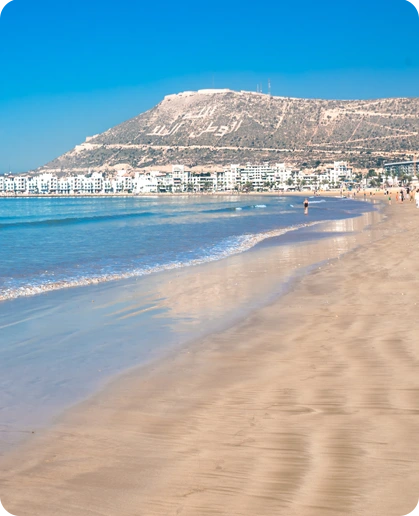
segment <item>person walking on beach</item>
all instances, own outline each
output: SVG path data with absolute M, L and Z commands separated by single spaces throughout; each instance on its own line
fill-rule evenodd
M 303 206 L 304 204 L 304 214 L 307 215 L 308 213 L 309 202 L 307 198 L 304 201 Z
M 419 189 L 417 189 L 415 193 L 415 197 L 416 207 L 419 208 Z
M 388 201 L 389 205 L 391 205 L 392 197 L 390 192 L 388 196 Z

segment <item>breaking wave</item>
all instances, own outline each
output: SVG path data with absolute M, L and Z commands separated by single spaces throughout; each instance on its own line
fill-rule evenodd
M 136 213 L 131 213 L 112 215 L 102 215 L 78 217 L 56 218 L 27 221 L 21 220 L 23 221 L 8 222 L 4 223 L 0 222 L 0 229 L 22 227 L 38 227 L 62 225 L 69 225 L 91 223 L 106 221 L 132 219 L 156 216 L 158 213 L 150 212 L 134 212 Z
M 122 270 L 121 264 L 115 264 L 120 270 L 113 272 L 100 271 L 90 274 L 83 274 L 58 278 L 53 275 L 44 274 L 32 280 L 31 283 L 19 284 L 14 283 L 0 288 L 0 301 L 35 295 L 66 288 L 91 285 L 111 281 L 139 277 L 163 271 L 198 265 L 209 262 L 217 261 L 227 257 L 247 251 L 265 239 L 280 236 L 292 231 L 319 224 L 326 221 L 314 221 L 310 223 L 303 223 L 275 230 L 259 233 L 227 238 L 218 243 L 207 248 L 201 248 L 199 257 L 193 259 L 172 261 L 152 266 L 132 267 L 127 270 Z

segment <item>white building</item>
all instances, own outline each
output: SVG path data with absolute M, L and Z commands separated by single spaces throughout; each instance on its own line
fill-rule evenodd
M 108 178 L 101 172 L 96 172 L 58 178 L 50 173 L 44 173 L 33 177 L 9 175 L 0 176 L 0 192 L 7 194 L 60 194 L 65 195 L 92 194 L 133 193 L 186 192 L 237 191 L 250 189 L 258 191 L 265 190 L 314 189 L 333 187 L 339 187 L 345 182 L 353 179 L 352 168 L 345 162 L 336 162 L 323 173 L 304 173 L 300 170 L 296 170 L 283 163 L 270 164 L 266 162 L 261 164 L 253 164 L 249 163 L 244 166 L 233 164 L 219 172 L 211 172 L 191 173 L 182 165 L 172 165 L 172 172 L 164 173 L 156 170 L 143 173 L 137 171 L 133 177 L 124 170 L 120 170 Z
M 234 164 L 224 168 L 222 173 L 217 173 L 217 190 L 228 190 L 243 189 L 245 185 L 251 185 L 254 190 L 279 189 L 286 190 L 290 185 L 288 184 L 289 180 L 294 178 L 295 173 L 292 168 L 288 167 L 283 163 L 278 163 L 272 166 L 267 162 L 260 164 L 255 164 L 247 163 L 245 167 L 238 164 Z
M 27 187 L 28 177 L 24 176 L 16 176 L 14 179 L 14 189 L 16 193 L 25 193 L 27 189 Z
M 186 171 L 184 165 L 172 165 L 172 171 L 171 176 L 173 180 L 173 192 L 182 192 L 186 190 L 189 181 L 190 173 Z
M 347 162 L 341 161 L 334 162 L 333 168 L 329 166 L 322 175 L 324 179 L 332 185 L 339 186 L 342 182 L 349 181 L 353 179 L 353 169 L 349 167 Z
M 158 177 L 160 176 L 160 172 L 156 171 L 152 171 L 144 174 L 136 172 L 133 182 L 133 192 L 137 194 L 142 193 L 158 193 Z
M 95 172 L 94 172 L 91 177 L 93 193 L 104 193 L 104 177 L 103 173 Z
M 289 180 L 292 179 L 293 170 L 291 167 L 287 167 L 284 163 L 277 163 L 275 166 L 275 180 L 277 184 L 277 187 L 281 189 L 286 189 L 288 185 Z
M 260 190 L 270 186 L 272 187 L 275 183 L 276 179 L 275 169 L 271 167 L 269 163 L 267 162 L 261 164 L 256 164 L 247 163 L 245 167 L 241 170 L 240 175 L 240 180 L 242 187 L 247 184 L 251 184 L 254 190 Z
M 3 191 L 7 193 L 14 193 L 15 191 L 14 179 L 11 177 L 4 177 L 3 186 Z
M 171 173 L 162 173 L 161 175 L 157 176 L 158 190 L 159 192 L 166 193 L 172 193 L 174 190 L 174 179 Z M 179 181 L 178 179 L 179 183 L 180 185 L 180 179 Z
M 224 167 L 223 171 L 217 173 L 217 189 L 221 191 L 232 191 L 237 189 L 241 183 L 241 179 L 240 181 L 242 167 L 238 164 L 233 164 L 228 167 Z
M 217 183 L 217 173 L 203 172 L 199 173 L 191 174 L 188 179 L 188 184 L 187 191 L 193 192 L 216 191 Z
M 36 194 L 41 194 L 56 193 L 58 188 L 58 181 L 57 177 L 50 173 L 43 173 L 42 175 L 36 176 L 31 177 L 27 182 L 27 193 Z

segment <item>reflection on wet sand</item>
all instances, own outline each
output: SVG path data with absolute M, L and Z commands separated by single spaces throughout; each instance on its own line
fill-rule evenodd
M 108 283 L 83 288 L 67 289 L 29 298 L 23 298 L 4 303 L 0 318 L 4 342 L 0 355 L 0 396 L 2 435 L 0 450 L 5 450 L 25 436 L 26 432 L 44 425 L 62 409 L 84 398 L 100 387 L 112 376 L 136 365 L 158 357 L 164 352 L 208 334 L 224 329 L 245 318 L 254 310 L 272 301 L 289 287 L 288 280 L 302 274 L 313 264 L 339 257 L 356 245 L 366 242 L 373 237 L 364 228 L 381 216 L 377 212 L 371 212 L 361 217 L 308 227 L 266 241 L 249 252 L 238 254 L 221 261 L 166 272 L 142 278 Z
M 383 216 L 378 212 L 371 212 L 354 219 L 349 219 L 330 222 L 315 227 L 311 234 L 311 239 L 300 243 L 286 244 L 286 238 L 276 240 L 273 246 L 256 248 L 251 252 L 230 257 L 223 261 L 206 264 L 205 267 L 178 271 L 169 277 L 164 277 L 156 286 L 156 295 L 174 318 L 190 325 L 202 325 L 205 320 L 222 321 L 238 315 L 237 307 L 255 308 L 282 291 L 285 282 L 297 271 L 302 272 L 311 265 L 338 258 L 356 246 L 365 244 L 375 237 L 365 228 L 380 221 Z M 313 234 L 327 232 L 327 239 L 313 238 Z
M 81 514 L 101 516 L 167 515 L 274 516 L 376 515 L 399 516 L 410 513 L 417 503 L 419 488 L 419 374 L 419 343 L 413 326 L 417 318 L 417 283 L 410 280 L 419 259 L 418 235 L 419 210 L 409 206 L 390 206 L 392 218 L 359 234 L 348 234 L 351 242 L 362 244 L 351 253 L 341 237 L 322 241 L 323 248 L 339 259 L 325 263 L 293 284 L 293 290 L 253 313 L 246 321 L 191 344 L 182 351 L 118 379 L 103 392 L 72 409 L 59 424 L 0 464 L 1 499 L 8 511 L 19 516 L 77 516 Z M 283 258 L 298 267 L 318 248 L 316 243 L 292 251 L 285 245 L 254 251 L 247 271 L 236 262 L 236 282 L 213 289 L 210 279 L 190 280 L 191 304 L 182 299 L 178 313 L 184 313 L 187 307 L 197 316 L 230 298 L 235 288 L 246 297 L 251 291 L 245 275 L 254 277 L 254 292 L 268 291 L 269 275 Z M 180 276 L 160 283 L 160 292 L 173 301 L 180 295 Z M 407 233 L 413 243 L 407 251 L 399 237 Z M 215 297 L 198 301 L 201 284 L 204 297 Z M 226 282 L 221 272 L 217 277 Z

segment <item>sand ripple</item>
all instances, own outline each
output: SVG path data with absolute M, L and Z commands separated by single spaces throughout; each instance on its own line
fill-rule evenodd
M 318 516 L 342 514 L 400 516 L 413 510 L 419 495 L 419 344 L 415 328 L 419 303 L 415 269 L 419 259 L 417 220 L 419 216 L 411 207 L 393 207 L 392 229 L 408 228 L 412 244 L 407 252 L 397 233 L 351 253 L 303 279 L 292 293 L 258 312 L 240 326 L 211 337 L 147 371 L 139 378 L 135 373 L 118 382 L 100 396 L 76 408 L 57 428 L 43 437 L 0 476 L 2 500 L 9 511 L 20 516 L 132 515 Z

